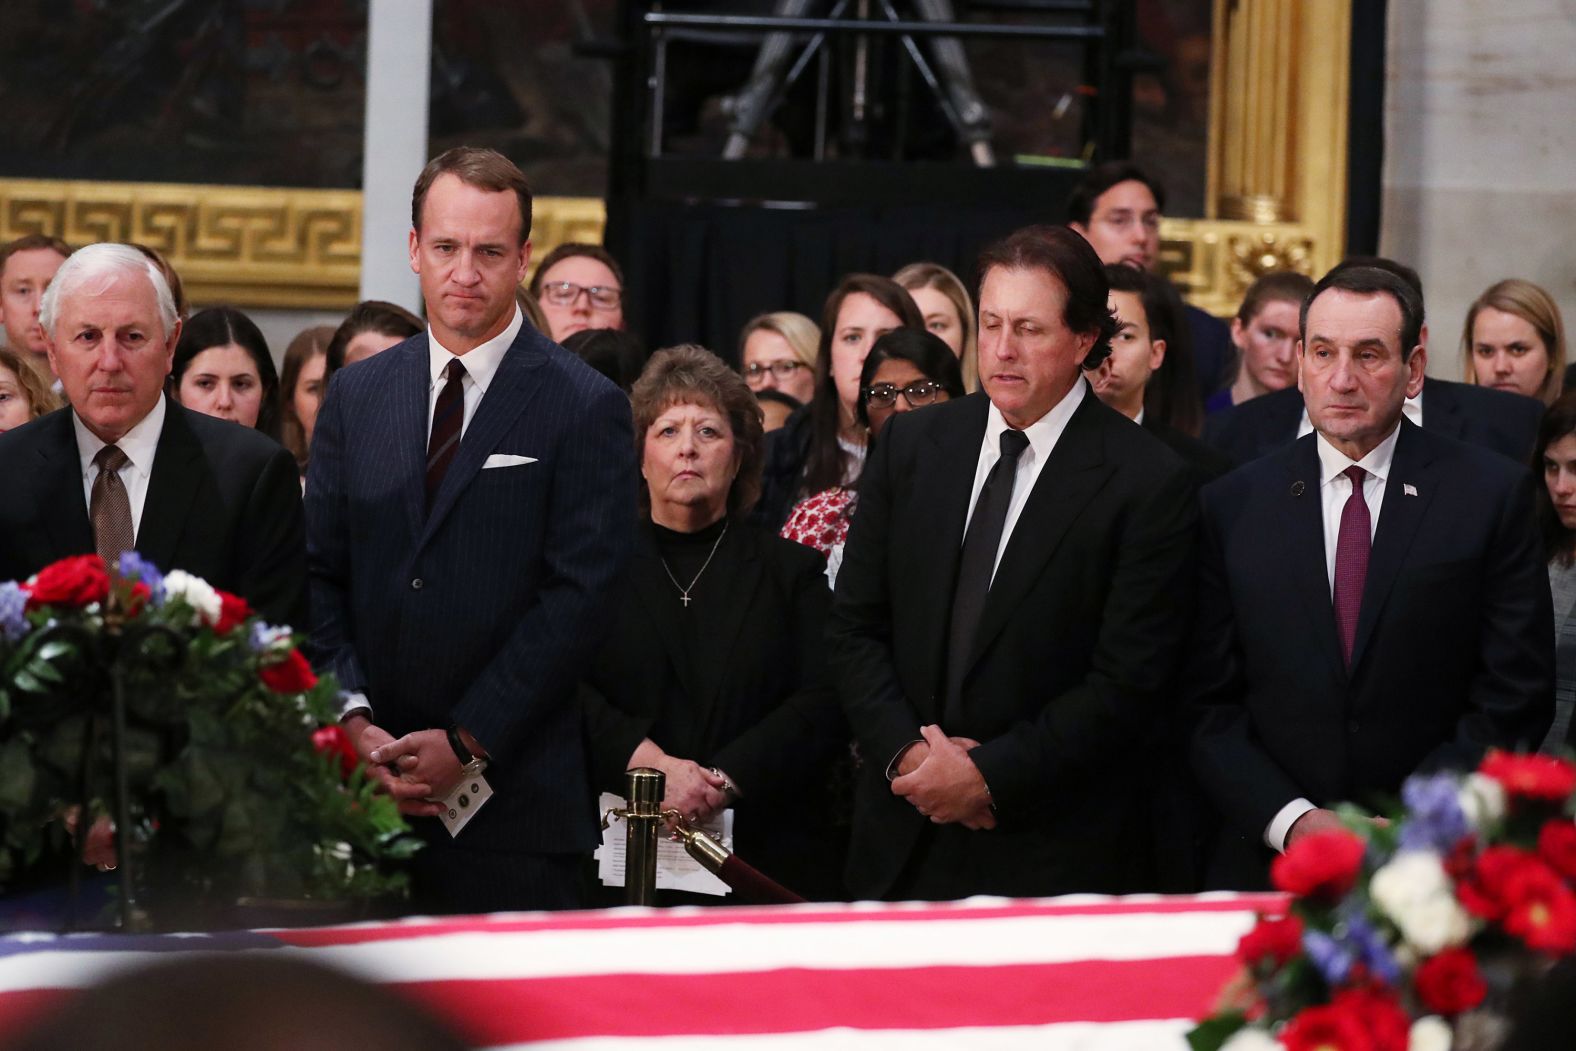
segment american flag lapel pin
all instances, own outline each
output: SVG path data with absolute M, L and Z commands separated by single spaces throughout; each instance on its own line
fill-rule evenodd
M 1403 491 L 1404 495 L 1409 496 L 1416 497 L 1418 492 L 1415 486 L 1409 483 L 1403 483 Z

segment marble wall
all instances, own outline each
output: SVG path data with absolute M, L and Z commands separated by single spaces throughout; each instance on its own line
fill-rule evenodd
M 1431 332 L 1429 373 L 1446 378 L 1462 378 L 1461 329 L 1466 308 L 1487 286 L 1504 277 L 1522 277 L 1544 286 L 1558 300 L 1569 332 L 1576 323 L 1576 80 L 1576 0 L 1392 0 L 1389 10 L 1386 133 L 1380 251 L 1417 267 L 1424 279 Z

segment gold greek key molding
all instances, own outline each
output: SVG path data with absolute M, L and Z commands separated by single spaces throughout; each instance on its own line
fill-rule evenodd
M 39 231 L 79 245 L 100 241 L 139 241 L 162 252 L 181 275 L 189 299 L 195 304 L 228 303 L 255 307 L 341 309 L 353 305 L 359 297 L 362 198 L 359 191 L 148 183 L 0 179 L 0 243 Z M 606 215 L 602 200 L 546 197 L 533 201 L 533 256 L 539 259 L 559 243 L 570 240 L 600 242 Z

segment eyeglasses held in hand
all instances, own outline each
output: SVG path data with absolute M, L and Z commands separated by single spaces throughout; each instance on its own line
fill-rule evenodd
M 785 380 L 792 376 L 798 369 L 808 367 L 802 362 L 790 359 L 785 359 L 766 364 L 752 363 L 745 367 L 743 373 L 747 381 L 762 381 L 768 371 L 780 380 Z
M 621 301 L 621 288 L 605 286 L 592 286 L 588 287 L 565 281 L 556 281 L 544 284 L 541 289 L 548 303 L 561 307 L 573 305 L 582 293 L 587 294 L 592 308 L 600 310 L 610 310 L 618 308 Z
M 900 389 L 892 384 L 887 383 L 877 384 L 864 389 L 862 393 L 867 405 L 884 408 L 894 405 L 900 392 L 911 408 L 931 404 L 944 389 L 941 384 L 931 380 L 921 380 Z

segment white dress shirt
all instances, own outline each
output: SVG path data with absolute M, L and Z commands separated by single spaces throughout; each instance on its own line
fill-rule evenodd
M 523 324 L 523 316 L 517 305 L 512 320 L 498 335 L 462 355 L 456 355 L 441 345 L 428 327 L 430 375 L 428 431 L 429 436 L 438 398 L 446 381 L 445 371 L 451 360 L 460 359 L 466 371 L 462 384 L 464 404 L 461 432 L 462 438 L 504 355 L 517 336 Z
M 1019 456 L 1010 503 L 993 565 L 993 575 L 1007 546 L 1016 523 L 1040 472 L 1086 392 L 1086 382 L 1080 377 L 1066 396 L 1036 422 L 1022 430 L 1030 445 Z M 993 402 L 988 411 L 987 426 L 980 450 L 966 522 L 972 519 L 973 511 L 990 471 L 1000 457 L 1000 436 L 1010 427 Z
M 161 393 L 154 408 L 114 444 L 127 456 L 127 462 L 118 473 L 128 497 L 134 540 L 140 533 L 140 524 L 157 447 L 167 411 L 165 396 Z M 91 432 L 74 411 L 72 417 L 81 466 L 85 503 L 91 515 L 92 488 L 99 472 L 93 461 L 99 452 L 109 444 Z
M 1320 466 L 1319 486 L 1327 578 L 1333 596 L 1336 556 L 1342 512 L 1352 490 L 1352 483 L 1343 473 L 1355 464 L 1367 472 L 1363 484 L 1363 495 L 1370 517 L 1370 544 L 1377 529 L 1387 480 L 1390 474 L 1400 427 L 1398 422 L 1396 428 L 1360 461 L 1354 461 L 1331 445 L 1321 433 L 1315 438 Z M 1264 840 L 1272 849 L 1283 851 L 1287 833 L 1298 818 L 1317 807 L 1304 797 L 1285 804 L 1265 829 Z

